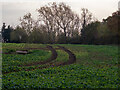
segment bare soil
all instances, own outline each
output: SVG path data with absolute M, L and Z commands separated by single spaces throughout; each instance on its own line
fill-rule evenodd
M 40 62 L 32 62 L 32 63 L 26 64 L 21 66 L 33 66 L 33 65 L 41 65 L 41 64 L 45 64 L 54 60 L 57 58 L 57 53 L 56 50 L 52 46 L 47 46 L 46 48 L 52 52 L 52 54 L 51 57 L 48 60 L 45 60 L 45 61 L 40 61 Z M 34 48 L 34 49 L 38 49 L 38 50 L 42 48 Z M 30 48 L 29 48 L 30 49 Z M 32 48 L 33 49 L 33 48 Z M 43 48 L 42 49 L 43 49 Z
M 52 53 L 51 57 L 47 60 L 45 61 L 35 62 L 23 65 L 22 65 L 19 67 L 28 66 L 39 65 L 48 64 L 48 65 L 41 67 L 37 67 L 33 70 L 38 69 L 42 69 L 56 66 L 60 66 L 72 64 L 76 62 L 76 57 L 75 56 L 71 51 L 64 47 L 60 46 L 58 46 L 57 50 L 60 49 L 61 49 L 66 52 L 67 52 L 69 56 L 69 60 L 65 62 L 60 62 L 56 64 L 52 63 L 49 63 L 52 61 L 56 59 L 57 57 L 57 53 L 55 49 L 51 46 L 48 45 L 46 48 L 25 48 L 30 50 L 31 49 L 35 50 L 33 49 L 41 50 L 39 49 L 50 50 Z M 6 72 L 8 73 L 3 73 L 5 74 L 10 73 L 12 72 Z M 26 69 L 25 71 L 31 71 L 27 69 Z M 13 71 L 16 72 L 20 72 L 18 71 Z

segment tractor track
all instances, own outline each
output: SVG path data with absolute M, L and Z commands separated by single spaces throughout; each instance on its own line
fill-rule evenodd
M 39 62 L 35 62 L 23 65 L 21 66 L 28 66 L 39 65 L 48 63 L 56 59 L 57 57 L 57 53 L 55 49 L 51 46 L 47 46 L 46 48 L 52 52 L 52 54 L 50 58 L 47 59 L 49 60 Z M 41 49 L 39 48 L 34 48 L 35 49 Z M 31 48 L 30 47 L 30 49 L 31 49 Z M 45 50 L 46 50 L 46 49 L 45 48 Z M 32 48 L 32 49 L 33 49 L 33 48 Z
M 67 53 L 68 53 L 69 57 L 69 60 L 65 62 L 59 64 L 56 66 L 67 65 L 72 64 L 76 62 L 76 57 L 75 56 L 71 51 L 64 47 L 60 46 L 58 46 L 58 47 Z
M 43 69 L 52 67 L 57 66 L 61 66 L 68 65 L 72 64 L 76 62 L 76 57 L 75 56 L 71 51 L 64 47 L 60 46 L 58 46 L 57 50 L 60 49 L 66 52 L 66 54 L 67 52 L 69 56 L 69 60 L 65 62 L 60 62 L 55 64 L 53 63 L 49 63 L 52 61 L 56 59 L 57 57 L 57 53 L 55 49 L 51 46 L 48 45 L 46 48 L 48 49 L 46 50 L 51 50 L 52 54 L 50 58 L 48 60 L 41 62 L 35 62 L 28 64 L 22 65 L 19 67 L 27 66 L 40 65 L 48 64 L 45 66 L 41 67 L 37 67 L 33 69 L 32 70 L 38 69 Z M 31 49 L 41 49 L 39 48 L 28 48 Z M 3 73 L 6 74 L 11 73 L 13 72 L 5 72 L 7 73 Z M 27 71 L 31 71 L 31 70 L 27 69 L 24 70 Z M 15 72 L 20 72 L 18 71 L 12 71 Z

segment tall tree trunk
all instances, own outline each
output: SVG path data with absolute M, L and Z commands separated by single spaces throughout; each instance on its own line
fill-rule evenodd
M 64 27 L 64 34 L 66 38 L 66 27 Z

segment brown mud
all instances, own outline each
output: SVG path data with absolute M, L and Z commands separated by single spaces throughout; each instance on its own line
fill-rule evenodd
M 46 65 L 46 66 L 41 67 L 37 67 L 31 70 L 39 69 L 43 69 L 52 67 L 57 66 L 61 66 L 68 65 L 72 64 L 76 62 L 76 57 L 75 56 L 71 51 L 64 47 L 60 46 L 58 46 L 57 50 L 60 49 L 66 52 L 66 54 L 67 52 L 69 56 L 69 60 L 65 62 L 59 62 L 55 64 L 50 62 L 54 60 L 57 58 L 57 53 L 55 49 L 51 46 L 47 46 L 46 48 L 42 48 L 42 49 L 47 50 L 50 50 L 52 53 L 51 57 L 47 60 L 46 61 L 36 62 L 31 63 L 23 65 L 22 65 L 19 67 L 28 66 L 41 65 L 47 64 Z M 31 49 L 35 50 L 33 49 L 37 49 L 37 50 L 41 49 L 41 48 L 28 48 L 29 50 Z M 29 69 L 25 69 L 25 71 L 32 71 Z M 7 72 L 3 74 L 11 73 L 12 72 Z M 18 71 L 13 71 L 16 72 L 20 72 Z
M 52 54 L 50 58 L 48 58 L 48 60 L 37 62 L 35 62 L 23 65 L 21 66 L 29 66 L 38 65 L 45 64 L 54 60 L 57 58 L 57 53 L 55 49 L 51 46 L 47 46 L 46 48 L 52 52 Z M 39 49 L 38 47 L 37 49 Z M 32 49 L 33 49 L 33 48 L 32 47 Z

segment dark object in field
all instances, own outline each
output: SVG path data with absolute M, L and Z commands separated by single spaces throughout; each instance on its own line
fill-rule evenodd
M 28 50 L 20 50 L 15 52 L 18 54 L 28 54 L 29 53 Z

